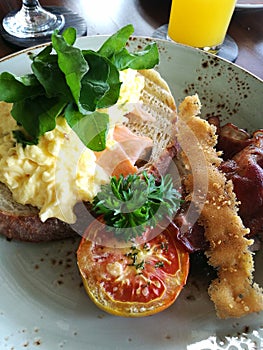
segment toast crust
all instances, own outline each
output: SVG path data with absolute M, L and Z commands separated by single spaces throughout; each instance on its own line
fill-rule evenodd
M 70 225 L 63 222 L 55 218 L 49 219 L 43 223 L 37 214 L 18 216 L 11 213 L 10 212 L 0 211 L 0 233 L 8 238 L 8 239 L 12 240 L 12 239 L 31 242 L 38 242 L 56 240 L 64 238 L 72 237 L 76 236 L 76 232 L 72 229 Z

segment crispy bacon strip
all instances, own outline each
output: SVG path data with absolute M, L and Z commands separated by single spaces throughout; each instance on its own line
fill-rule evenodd
M 222 127 L 218 127 L 218 140 L 217 149 L 223 150 L 223 157 L 225 161 L 221 163 L 220 168 L 233 183 L 235 193 L 240 204 L 239 209 L 239 214 L 243 222 L 250 230 L 249 238 L 257 234 L 263 241 L 263 130 L 258 130 L 251 135 L 247 134 L 244 130 L 240 129 L 228 123 Z
M 233 189 L 232 182 L 227 180 L 225 176 L 218 168 L 221 162 L 215 147 L 217 140 L 215 132 L 216 132 L 216 127 L 196 116 L 200 111 L 201 105 L 197 96 L 189 96 L 182 103 L 179 108 L 178 135 L 179 144 L 183 144 L 188 136 L 186 132 L 186 126 L 192 130 L 198 140 L 196 145 L 195 145 L 197 152 L 203 152 L 206 162 L 206 168 L 208 183 L 208 189 L 205 201 L 199 217 L 199 223 L 205 227 L 205 236 L 208 241 L 210 246 L 206 253 L 209 259 L 209 263 L 218 270 L 218 278 L 212 281 L 208 291 L 211 299 L 214 302 L 218 317 L 222 318 L 235 317 L 240 317 L 249 313 L 256 312 L 263 310 L 263 293 L 261 288 L 257 284 L 253 283 L 253 272 L 254 270 L 252 254 L 248 247 L 254 242 L 244 237 L 248 234 L 249 230 L 245 228 L 238 214 L 237 202 Z M 193 196 L 194 178 L 190 173 L 185 176 L 184 184 L 189 195 L 189 201 Z M 183 153 L 184 161 L 189 168 L 190 164 Z M 204 177 L 204 168 L 199 174 Z M 192 169 L 192 174 L 195 170 L 196 169 Z

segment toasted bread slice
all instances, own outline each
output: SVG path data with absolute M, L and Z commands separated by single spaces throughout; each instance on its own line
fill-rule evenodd
M 12 199 L 12 194 L 6 186 L 2 183 L 0 183 L 0 191 L 1 195 L 0 200 L 0 233 L 4 235 L 9 239 L 14 239 L 33 242 L 46 241 L 69 237 L 75 235 L 76 233 L 71 227 L 71 226 L 57 219 L 49 219 L 43 223 L 38 216 L 38 209 L 29 205 L 23 205 L 16 202 Z
M 132 114 L 126 124 L 132 132 L 138 135 L 150 137 L 153 141 L 153 147 L 149 162 L 149 164 L 158 163 L 160 158 L 163 165 L 166 169 L 172 157 L 164 155 L 167 148 L 173 144 L 175 140 L 175 134 L 176 106 L 172 95 L 167 84 L 155 70 L 144 70 L 137 73 L 145 76 L 145 87 L 142 92 L 141 96 L 142 108 L 145 114 L 149 116 L 146 120 L 136 118 Z M 56 218 L 51 218 L 42 223 L 39 217 L 39 210 L 29 205 L 23 205 L 18 203 L 14 200 L 10 191 L 4 184 L 0 183 L 0 234 L 12 239 L 35 242 L 42 241 L 48 241 L 77 235 L 74 225 L 70 225 Z M 78 213 L 76 213 L 77 217 L 77 221 L 76 225 L 78 225 L 78 219 L 82 220 L 84 218 L 78 218 Z M 81 222 L 82 227 L 86 225 Z

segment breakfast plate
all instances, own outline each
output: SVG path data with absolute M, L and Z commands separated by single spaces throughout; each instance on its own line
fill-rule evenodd
M 0 349 L 17 350 L 25 349 L 106 350 L 140 349 L 145 350 L 204 349 L 260 349 L 263 345 L 263 313 L 254 314 L 238 319 L 221 320 L 216 317 L 214 307 L 207 294 L 210 275 L 210 271 L 205 264 L 193 266 L 188 282 L 178 299 L 170 308 L 156 315 L 138 319 L 126 318 L 109 315 L 97 308 L 89 299 L 84 290 L 76 263 L 76 252 L 80 238 L 76 238 L 46 243 L 27 243 L 11 241 L 0 236 L 0 296 Z M 175 98 L 177 104 L 187 95 L 198 93 L 203 106 L 202 113 L 203 118 L 216 115 L 224 122 L 230 121 L 250 131 L 262 128 L 261 114 L 262 106 L 263 82 L 248 72 L 222 59 L 195 49 L 170 42 L 156 39 L 160 54 L 160 63 L 157 69 L 168 83 Z M 0 72 L 7 71 L 19 75 L 29 72 L 30 66 L 29 53 L 39 51 L 42 47 L 34 47 L 0 60 Z M 78 38 L 77 45 L 82 48 L 98 49 L 106 38 L 102 36 Z M 263 273 L 261 267 L 263 263 L 263 252 L 259 251 L 255 256 L 255 281 L 263 286 Z M 129 42 L 129 47 L 138 48 L 150 42 L 150 38 L 133 37 Z
M 236 4 L 236 8 L 239 9 L 259 9 L 263 8 L 263 2 L 259 0 L 253 0 L 247 1 L 249 0 L 238 0 Z

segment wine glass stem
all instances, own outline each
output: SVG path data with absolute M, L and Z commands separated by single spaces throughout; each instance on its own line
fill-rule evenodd
M 23 6 L 26 6 L 31 8 L 34 7 L 41 6 L 38 0 L 23 0 L 22 2 Z
M 44 9 L 40 4 L 38 0 L 22 0 L 22 5 L 21 9 L 14 14 L 12 13 L 8 14 L 3 20 L 3 26 L 7 33 L 16 37 L 21 38 L 32 38 L 39 37 L 50 36 L 54 30 L 58 30 L 62 29 L 65 23 L 64 16 L 59 14 L 54 14 Z

